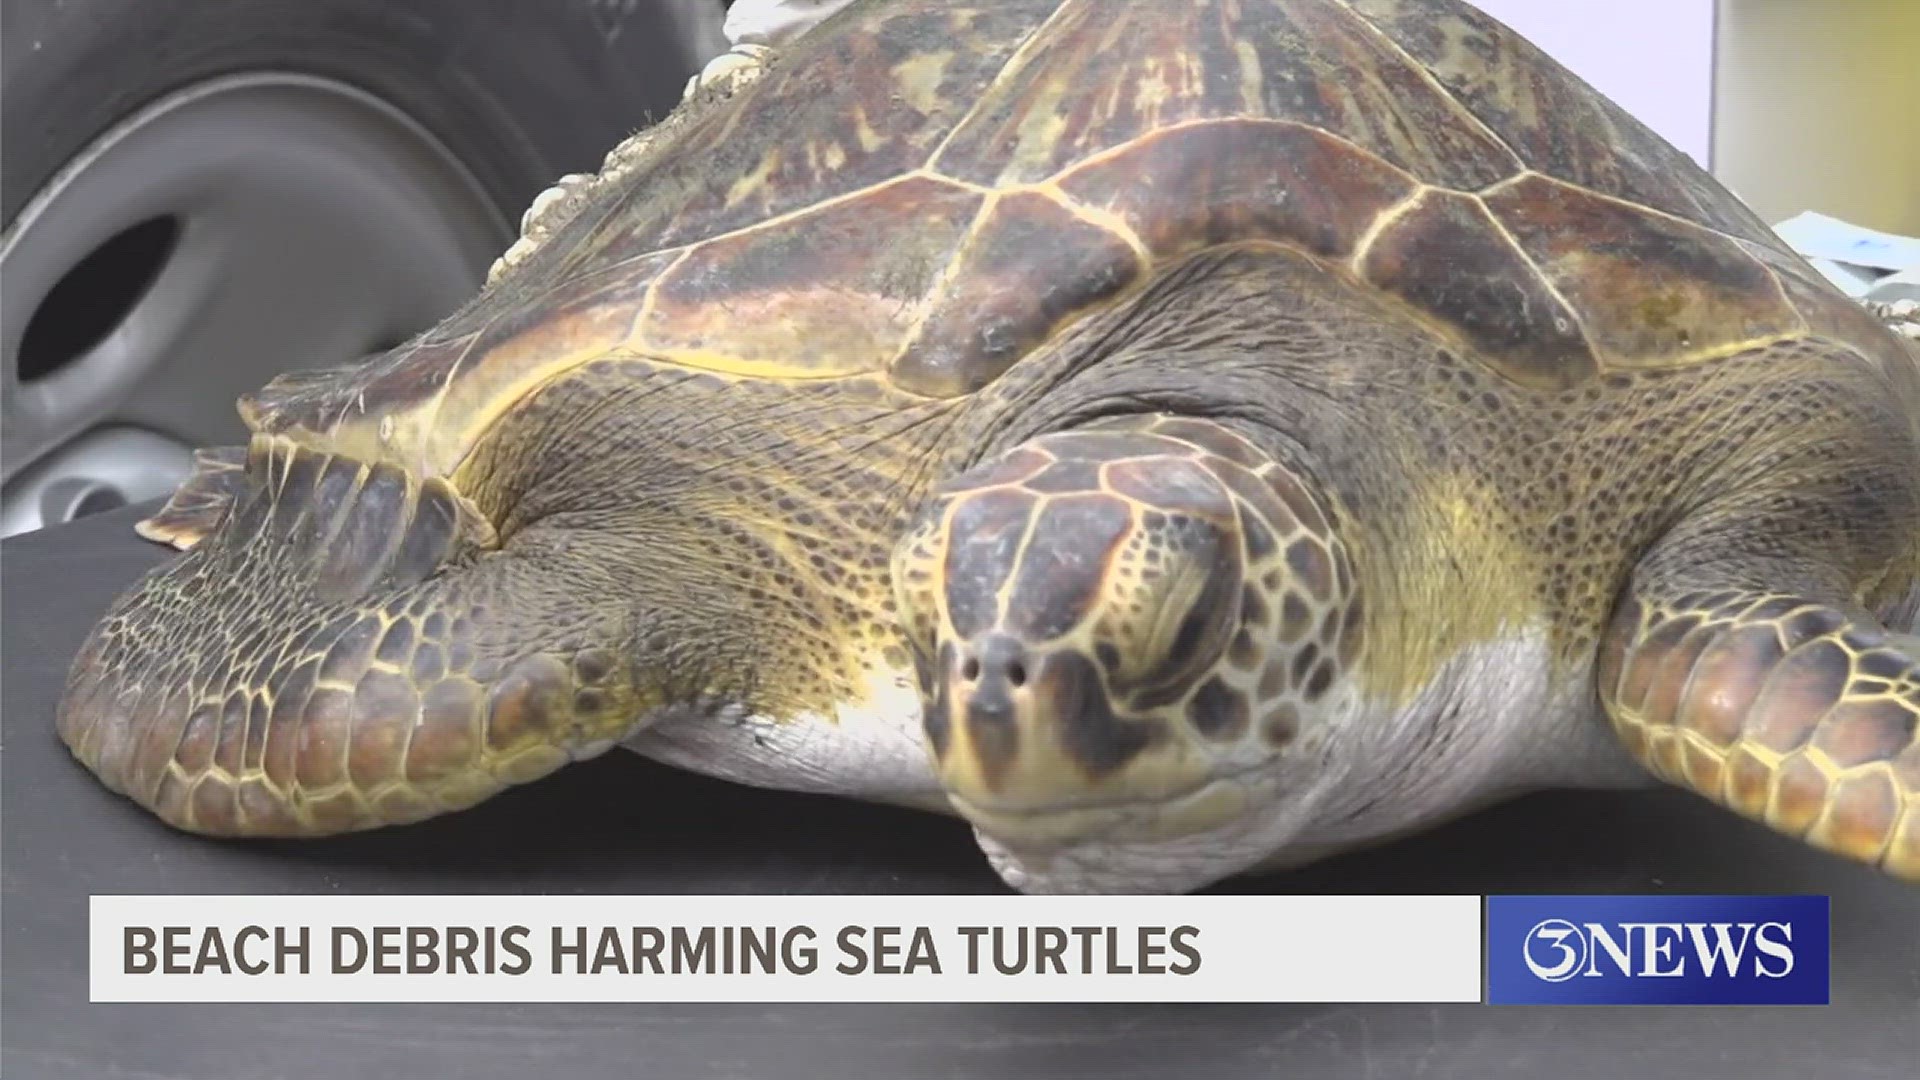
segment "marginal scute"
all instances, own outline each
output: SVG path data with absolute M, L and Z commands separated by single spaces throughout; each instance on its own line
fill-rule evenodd
M 1286 243 L 1327 259 L 1345 260 L 1379 214 L 1411 194 L 1417 183 L 1407 174 L 1323 132 L 1296 123 L 1232 117 L 1154 133 L 1063 176 L 1058 186 L 1080 203 L 1115 214 L 1137 234 L 1156 259 L 1163 262 L 1206 246 L 1256 239 Z
M 383 422 L 391 431 L 398 419 L 421 410 L 437 397 L 476 339 L 476 335 L 409 344 L 353 366 L 283 373 L 258 390 L 240 397 L 237 407 L 245 423 L 256 432 L 284 435 L 314 445 L 322 444 L 363 461 L 383 460 L 381 429 Z M 395 464 L 411 465 L 395 456 Z
M 470 347 L 457 357 L 433 406 L 397 416 L 384 443 L 403 453 L 402 462 L 429 476 L 447 476 L 485 430 L 504 411 L 535 387 L 596 357 L 631 346 L 635 319 L 651 282 L 675 260 L 672 254 L 660 254 L 566 280 L 541 296 L 505 310 L 474 338 Z M 400 451 L 400 447 L 418 447 L 411 455 Z
M 695 248 L 659 281 L 652 306 L 637 331 L 646 348 L 688 365 L 741 374 L 818 378 L 877 370 L 900 350 L 943 270 L 952 259 L 983 197 L 955 184 L 923 177 L 912 177 L 809 212 L 719 239 Z
M 1578 384 L 1598 374 L 1598 363 L 1573 314 L 1513 244 L 1478 199 L 1432 189 L 1384 229 L 1367 250 L 1361 269 L 1365 277 L 1465 339 L 1478 354 L 1520 385 L 1556 390 Z
M 1771 270 L 1787 298 L 1811 333 L 1849 346 L 1868 356 L 1897 387 L 1905 386 L 1909 394 L 1920 395 L 1920 364 L 1911 363 L 1911 350 L 1905 349 L 1895 335 L 1888 334 L 1880 320 L 1864 305 L 1841 294 L 1801 257 L 1762 244 L 1740 241 L 1741 248 Z
M 1488 207 L 1579 315 L 1604 365 L 1623 369 L 1684 364 L 1704 354 L 1801 331 L 1805 326 L 1767 270 L 1728 236 L 1542 177 L 1530 177 L 1485 196 Z
M 1123 291 L 1145 272 L 1138 255 L 1123 237 L 1038 192 L 1020 192 L 997 199 L 965 244 L 957 264 L 914 339 L 892 365 L 893 382 L 912 393 L 948 398 L 980 389 L 1053 334 L 1062 323 Z M 888 229 L 887 236 L 870 241 L 884 248 L 911 239 Z M 844 317 L 845 303 L 823 306 L 822 316 Z

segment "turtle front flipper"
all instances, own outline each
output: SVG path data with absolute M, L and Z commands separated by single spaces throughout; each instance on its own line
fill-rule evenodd
M 188 832 L 237 836 L 319 835 L 410 822 L 462 808 L 611 747 L 652 711 L 636 684 L 631 609 L 583 548 L 533 526 L 505 540 L 449 483 L 259 435 L 243 468 L 247 488 L 227 515 L 185 554 L 155 569 L 112 605 L 74 661 L 57 719 L 58 732 L 77 758 L 107 785 Z
M 250 488 L 245 471 L 248 448 L 237 446 L 196 450 L 192 474 L 181 483 L 161 510 L 136 524 L 136 530 L 143 538 L 184 550 L 188 550 L 215 530 L 235 503 Z
M 1680 579 L 1641 581 L 1619 609 L 1602 654 L 1600 692 L 1616 731 L 1630 751 L 1657 776 L 1820 848 L 1879 867 L 1896 877 L 1920 882 L 1920 637 L 1891 631 L 1853 604 L 1757 590 L 1691 591 Z

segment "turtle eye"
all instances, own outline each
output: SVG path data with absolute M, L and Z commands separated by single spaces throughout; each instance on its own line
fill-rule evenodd
M 1115 688 L 1150 695 L 1157 691 L 1182 688 L 1211 668 L 1225 649 L 1239 619 L 1240 555 L 1234 536 L 1209 520 L 1177 514 L 1149 514 L 1138 531 L 1138 539 L 1125 547 L 1114 571 L 1124 582 L 1111 609 L 1113 673 Z

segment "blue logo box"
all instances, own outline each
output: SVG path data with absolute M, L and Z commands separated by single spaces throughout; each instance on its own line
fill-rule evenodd
M 1824 896 L 1585 895 L 1581 896 L 1491 896 L 1486 903 L 1487 1001 L 1492 1004 L 1645 1005 L 1712 1004 L 1723 1005 L 1828 1004 L 1830 991 L 1829 898 Z

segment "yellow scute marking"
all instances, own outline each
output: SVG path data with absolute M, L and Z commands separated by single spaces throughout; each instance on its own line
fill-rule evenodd
M 464 402 L 449 403 L 456 410 L 450 415 L 465 415 L 465 425 L 435 424 L 431 416 L 422 412 L 408 418 L 412 445 L 424 448 L 419 468 L 427 475 L 453 475 L 464 457 L 504 415 L 539 393 L 546 385 L 591 362 L 621 355 L 642 356 L 663 363 L 730 377 L 777 379 L 827 379 L 844 377 L 844 372 L 813 370 L 776 360 L 757 360 L 713 351 L 645 349 L 597 347 L 557 356 L 547 362 L 516 369 L 517 377 L 488 388 L 486 404 L 467 407 Z
M 1250 42 L 1235 41 L 1236 56 L 1239 62 L 1241 77 L 1240 81 L 1243 106 L 1251 117 L 1262 115 L 1265 97 L 1263 72 L 1258 52 Z
M 405 426 L 412 430 L 397 432 L 397 442 L 422 447 L 421 460 L 415 466 L 424 475 L 451 476 L 466 454 L 501 417 L 547 383 L 588 362 L 620 351 L 618 346 L 595 344 L 533 364 L 513 364 L 504 369 L 514 371 L 514 377 L 482 386 L 483 378 L 460 381 L 437 410 L 417 412 L 406 418 Z M 463 425 L 449 422 L 463 416 L 467 419 Z
M 892 73 L 905 99 L 914 109 L 923 114 L 932 113 L 940 102 L 939 87 L 948 66 L 954 58 L 952 50 L 920 54 L 902 62 L 892 69 Z
M 759 359 L 706 350 L 648 349 L 645 355 L 669 366 L 677 366 L 737 377 L 795 380 L 834 379 L 871 369 L 816 369 L 777 359 Z
M 681 360 L 713 370 L 743 370 L 808 377 L 879 370 L 898 350 L 924 301 L 907 302 L 850 290 L 809 289 L 738 295 L 724 301 L 670 306 L 662 301 L 645 321 L 637 346 L 649 355 Z
M 1135 110 L 1145 115 L 1157 115 L 1159 108 L 1174 97 L 1172 88 L 1166 79 L 1159 63 L 1154 62 L 1147 64 L 1147 69 L 1136 82 L 1132 105 Z
M 1069 118 L 1054 106 L 1064 95 L 1065 87 L 1050 85 L 1044 95 L 1036 95 L 1040 105 L 1029 112 L 1022 120 L 1017 129 L 1018 151 L 1014 159 L 1020 163 L 1044 161 L 1068 129 Z
M 769 150 L 752 171 L 736 180 L 727 193 L 725 204 L 729 208 L 738 206 L 763 188 L 782 160 L 781 150 L 777 147 Z
M 855 132 L 864 151 L 871 154 L 885 144 L 885 138 L 872 127 L 863 109 L 856 105 L 854 110 Z

